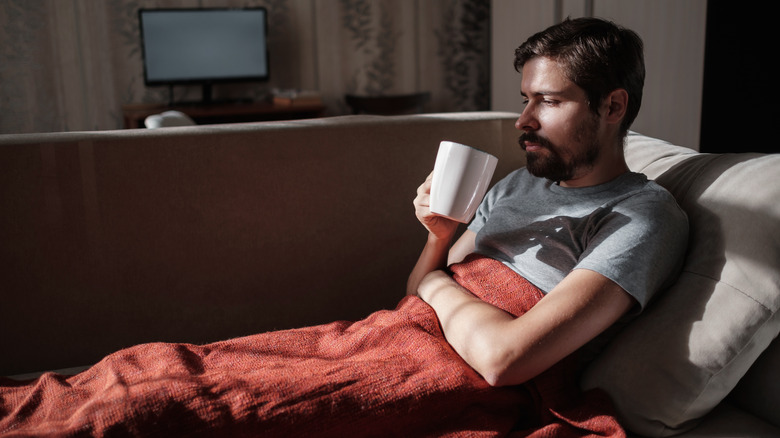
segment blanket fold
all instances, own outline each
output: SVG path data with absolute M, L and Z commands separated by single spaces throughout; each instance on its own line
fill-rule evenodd
M 444 338 L 434 311 L 416 297 L 405 297 L 394 310 L 378 311 L 357 322 L 341 321 L 318 326 L 259 334 L 205 345 L 158 343 L 143 344 L 113 353 L 84 372 L 69 377 L 48 373 L 29 383 L 0 378 L 0 436 L 246 436 L 281 437 L 300 436 L 331 437 L 387 436 L 474 437 L 534 436 L 541 437 L 626 436 L 615 419 L 609 400 L 601 392 L 579 393 L 570 361 L 563 361 L 524 386 L 491 387 L 455 353 Z M 543 297 L 543 293 L 498 261 L 473 256 L 462 263 L 451 267 L 454 278 L 477 296 L 519 317 Z

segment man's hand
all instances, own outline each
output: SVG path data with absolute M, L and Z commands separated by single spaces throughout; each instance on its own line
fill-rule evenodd
M 448 218 L 432 213 L 430 209 L 430 196 L 433 172 L 431 172 L 428 176 L 423 184 L 418 187 L 417 196 L 414 200 L 415 212 L 418 219 L 429 232 L 433 236 L 437 239 L 446 240 L 449 244 L 457 229 L 459 223 Z

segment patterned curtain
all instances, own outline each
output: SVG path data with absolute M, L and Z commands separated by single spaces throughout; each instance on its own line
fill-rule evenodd
M 318 91 L 326 102 L 328 116 L 349 113 L 343 97 L 347 93 L 373 95 L 430 92 L 433 99 L 424 107 L 427 112 L 489 110 L 490 0 L 47 0 L 3 0 L 0 4 L 0 133 L 11 133 L 122 129 L 122 105 L 198 99 L 200 87 L 148 87 L 144 84 L 137 12 L 139 8 L 264 7 L 268 10 L 271 77 L 268 82 L 214 85 L 214 97 L 265 99 L 273 89 L 297 89 Z

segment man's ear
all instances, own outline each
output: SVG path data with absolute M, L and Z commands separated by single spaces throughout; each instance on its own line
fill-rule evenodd
M 605 120 L 609 123 L 615 123 L 619 124 L 622 120 L 627 110 L 628 98 L 628 92 L 624 89 L 616 89 L 609 93 L 605 99 L 603 104 L 605 112 L 604 113 Z

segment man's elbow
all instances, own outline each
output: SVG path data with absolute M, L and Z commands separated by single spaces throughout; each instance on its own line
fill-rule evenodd
M 492 387 L 508 386 L 501 373 L 486 372 L 482 372 L 481 374 L 486 382 Z
M 469 337 L 463 345 L 463 357 L 482 377 L 488 384 L 495 387 L 522 384 L 534 377 L 543 370 L 537 370 L 540 364 L 534 347 L 511 336 L 506 336 L 507 330 L 502 326 L 495 327 L 485 325 L 471 331 Z
M 522 384 L 534 376 L 527 374 L 522 364 L 524 360 L 521 356 L 503 350 L 494 348 L 491 352 L 487 352 L 475 369 L 489 385 L 495 387 Z

